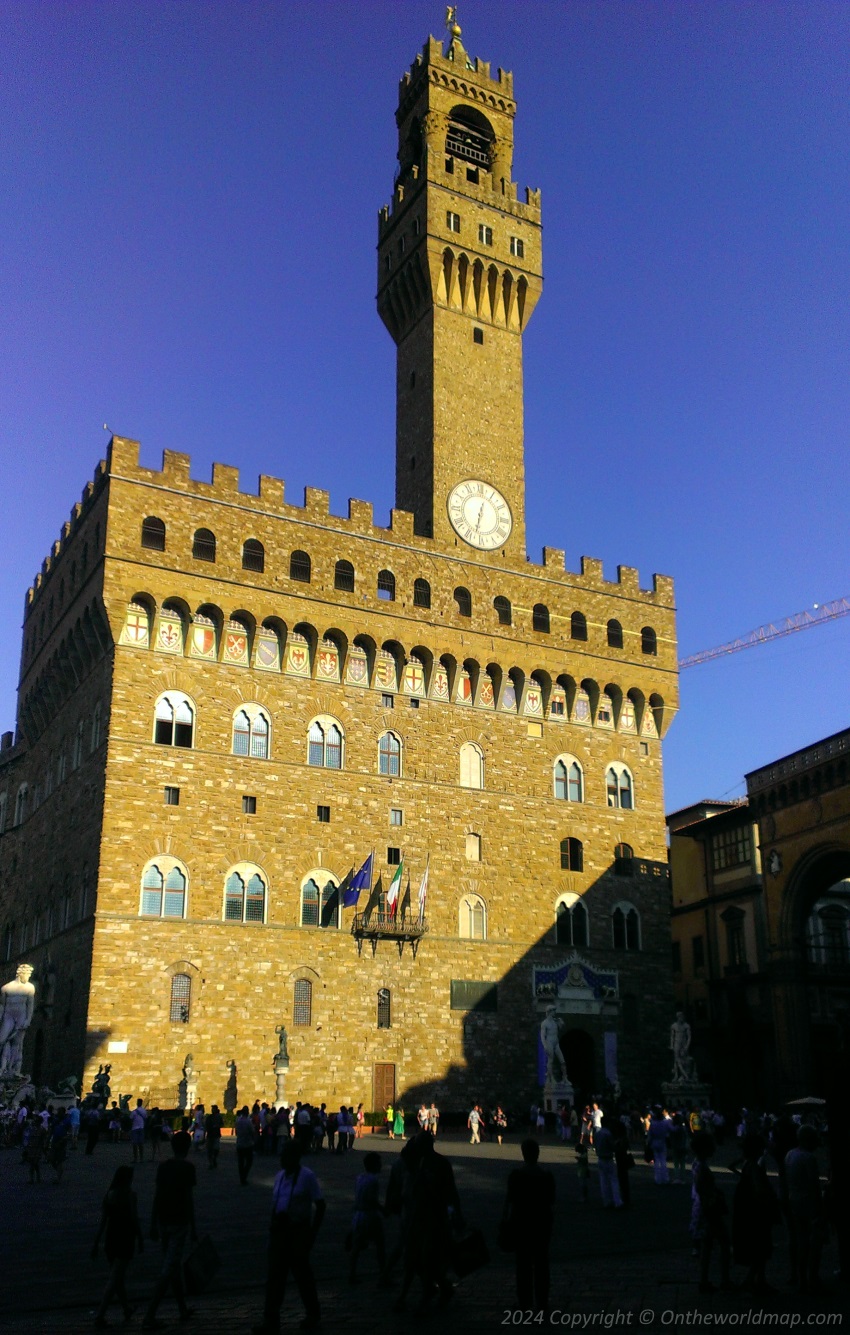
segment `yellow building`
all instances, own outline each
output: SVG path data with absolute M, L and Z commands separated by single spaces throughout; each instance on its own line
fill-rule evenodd
M 850 1013 L 850 732 L 844 731 L 747 774 L 748 799 L 736 802 L 704 801 L 669 816 L 674 988 L 677 1006 L 684 1010 L 693 1030 L 693 1051 L 700 1077 L 712 1085 L 718 1105 L 780 1108 L 790 1098 L 828 1095 Z
M 0 855 L 5 963 L 33 962 L 40 1003 L 25 1046 L 25 1068 L 47 1082 L 112 1063 L 113 1089 L 172 1104 L 190 1052 L 200 1099 L 273 1097 L 280 1028 L 287 1032 L 286 1096 L 380 1104 L 395 1094 L 459 1105 L 473 1096 L 521 1101 L 540 1088 L 540 1015 L 555 1004 L 571 1079 L 586 1094 L 610 1079 L 641 1090 L 664 1076 L 672 1000 L 660 741 L 678 705 L 673 584 L 659 575 L 647 591 L 627 566 L 608 582 L 597 559 L 566 571 L 563 551 L 546 547 L 540 565 L 525 556 L 522 336 L 542 287 L 540 192 L 518 199 L 512 176 L 513 77 L 467 56 L 456 28 L 447 46 L 431 38 L 399 85 L 399 170 L 391 204 L 379 213 L 378 309 L 397 346 L 396 503 L 388 529 L 374 525 L 370 504 L 352 499 L 345 519 L 330 514 L 327 493 L 307 488 L 302 506 L 285 500 L 283 482 L 263 476 L 256 491 L 241 491 L 237 469 L 216 465 L 210 483 L 193 480 L 187 455 L 165 451 L 161 472 L 139 467 L 137 443 L 116 436 L 27 596 L 17 728 L 0 755 Z M 339 906 L 334 890 L 374 849 L 373 880 L 354 910 Z M 402 860 L 401 896 L 393 914 L 386 898 Z M 424 913 L 418 903 L 426 866 L 430 872 Z

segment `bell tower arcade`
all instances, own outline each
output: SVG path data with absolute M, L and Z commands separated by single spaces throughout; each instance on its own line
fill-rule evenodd
M 397 113 L 399 167 L 391 203 L 379 212 L 378 310 L 397 346 L 396 507 L 414 512 L 416 532 L 486 560 L 525 561 L 522 334 L 542 289 L 541 193 L 527 189 L 522 203 L 511 179 L 515 108 L 512 75 L 500 69 L 494 78 L 487 63 L 467 57 L 457 23 L 450 23 L 448 49 L 431 37 L 401 81 Z

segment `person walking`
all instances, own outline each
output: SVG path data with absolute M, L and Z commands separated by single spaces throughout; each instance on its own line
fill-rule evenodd
M 183 1254 L 188 1240 L 197 1241 L 194 1205 L 194 1190 L 196 1183 L 195 1165 L 187 1161 L 192 1139 L 186 1131 L 180 1131 L 172 1137 L 172 1158 L 160 1163 L 157 1170 L 150 1231 L 151 1241 L 161 1240 L 163 1268 L 145 1312 L 142 1326 L 144 1330 L 160 1329 L 166 1324 L 155 1316 L 159 1304 L 170 1287 L 174 1295 L 181 1321 L 187 1321 L 193 1313 L 187 1306 L 183 1275 Z
M 673 1162 L 674 1181 L 680 1184 L 686 1184 L 686 1170 L 688 1132 L 681 1112 L 673 1115 L 672 1124 L 668 1135 L 667 1148 Z
M 133 1163 L 142 1163 L 144 1158 L 144 1145 L 147 1114 L 142 1098 L 138 1098 L 136 1105 L 131 1114 L 130 1123 L 130 1137 L 132 1148 Z
M 751 1133 L 744 1136 L 741 1147 L 744 1158 L 733 1202 L 732 1243 L 734 1261 L 749 1268 L 741 1287 L 760 1294 L 766 1291 L 765 1267 L 772 1253 L 772 1227 L 782 1219 L 779 1203 L 774 1193 L 761 1160 L 766 1145 L 760 1135 Z
M 256 1139 L 254 1126 L 247 1106 L 243 1106 L 236 1120 L 235 1127 L 237 1166 L 241 1185 L 247 1185 L 248 1175 L 253 1161 Z
M 712 1293 L 715 1287 L 709 1282 L 709 1266 L 714 1243 L 718 1243 L 721 1263 L 721 1281 L 723 1289 L 729 1289 L 730 1242 L 725 1220 L 728 1209 L 709 1167 L 709 1161 L 716 1148 L 713 1139 L 706 1131 L 699 1131 L 692 1137 L 692 1145 L 695 1156 L 693 1167 L 692 1210 L 690 1230 L 692 1238 L 699 1249 L 700 1263 L 699 1292 Z
M 405 1140 L 405 1115 L 403 1107 L 399 1104 L 396 1104 L 394 1112 L 394 1120 L 393 1125 L 394 1137 L 398 1137 Z
M 823 1235 L 823 1205 L 818 1166 L 815 1151 L 820 1143 L 817 1134 L 811 1126 L 800 1126 L 797 1136 L 797 1146 L 789 1151 L 785 1159 L 785 1177 L 787 1194 L 792 1280 L 803 1294 L 809 1293 L 817 1286 L 820 1255 Z
M 389 1138 L 394 1140 L 394 1110 L 393 1105 L 390 1101 L 386 1106 L 385 1113 L 385 1119 Z
M 280 1310 L 285 1294 L 287 1279 L 291 1271 L 307 1314 L 301 1324 L 302 1329 L 313 1330 L 320 1326 L 320 1306 L 310 1256 L 326 1207 L 318 1180 L 312 1170 L 303 1165 L 301 1146 L 297 1138 L 284 1143 L 280 1159 L 281 1171 L 275 1176 L 267 1258 L 267 1274 L 263 1321 L 252 1327 L 252 1335 L 276 1335 L 280 1327 Z
M 622 1208 L 623 1203 L 620 1194 L 615 1161 L 615 1141 L 608 1116 L 603 1116 L 599 1129 L 594 1131 L 594 1147 L 596 1151 L 601 1196 L 603 1207 L 607 1209 Z
M 652 1110 L 647 1132 L 647 1146 L 653 1157 L 654 1165 L 654 1179 L 656 1184 L 669 1184 L 669 1174 L 667 1164 L 667 1152 L 668 1138 L 672 1129 L 672 1122 L 660 1105 L 655 1105 Z
M 213 1104 L 210 1113 L 206 1115 L 204 1122 L 208 1168 L 212 1170 L 217 1168 L 222 1134 L 223 1120 L 217 1104 Z
M 515 1246 L 515 1271 L 517 1307 L 547 1314 L 549 1305 L 550 1275 L 549 1251 L 551 1243 L 555 1194 L 554 1175 L 539 1166 L 539 1142 L 530 1136 L 521 1143 L 523 1166 L 512 1171 L 509 1175 L 502 1224 Z
M 117 1168 L 102 1205 L 100 1224 L 92 1247 L 91 1260 L 97 1260 L 100 1241 L 104 1237 L 104 1251 L 110 1266 L 110 1275 L 94 1321 L 95 1328 L 108 1327 L 107 1313 L 110 1302 L 115 1298 L 121 1304 L 125 1321 L 129 1321 L 133 1312 L 126 1290 L 126 1273 L 137 1246 L 140 1253 L 144 1251 L 143 1237 L 138 1217 L 136 1193 L 132 1190 L 133 1166 L 123 1165 Z
M 497 1103 L 493 1119 L 496 1137 L 498 1145 L 501 1146 L 503 1142 L 503 1137 L 507 1129 L 507 1117 L 501 1106 Z
M 477 1104 L 471 1110 L 468 1116 L 468 1128 L 471 1133 L 470 1144 L 476 1145 L 480 1145 L 480 1114 Z
M 381 1170 L 381 1155 L 375 1151 L 365 1154 L 363 1162 L 363 1172 L 356 1178 L 354 1205 L 351 1233 L 351 1254 L 349 1268 L 349 1283 L 353 1285 L 358 1282 L 357 1263 L 360 1253 L 367 1248 L 370 1242 L 374 1242 L 379 1266 L 381 1280 L 383 1280 L 386 1266 L 383 1219 L 380 1198 L 379 1174 Z

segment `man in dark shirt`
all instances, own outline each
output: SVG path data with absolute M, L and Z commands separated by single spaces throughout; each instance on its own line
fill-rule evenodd
M 192 1314 L 187 1305 L 182 1273 L 183 1255 L 188 1237 L 197 1240 L 194 1210 L 195 1166 L 187 1161 L 192 1138 L 183 1130 L 172 1137 L 173 1159 L 162 1161 L 157 1170 L 150 1234 L 152 1241 L 161 1238 L 163 1261 L 160 1277 L 145 1313 L 142 1329 L 161 1329 L 166 1324 L 156 1318 L 156 1310 L 168 1287 L 172 1288 L 181 1319 L 186 1320 Z
M 550 1279 L 549 1252 L 552 1233 L 555 1195 L 555 1182 L 552 1173 L 539 1167 L 539 1143 L 533 1138 L 528 1138 L 522 1142 L 523 1167 L 513 1170 L 508 1179 L 505 1216 L 515 1243 L 517 1304 L 519 1308 L 546 1312 L 548 1308 Z

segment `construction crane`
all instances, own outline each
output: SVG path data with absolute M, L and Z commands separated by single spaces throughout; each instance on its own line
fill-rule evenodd
M 815 604 L 812 610 L 806 610 L 780 621 L 767 624 L 729 643 L 690 656 L 679 661 L 678 665 L 681 670 L 767 642 L 838 618 L 850 613 L 850 598 L 845 597 L 826 604 Z

